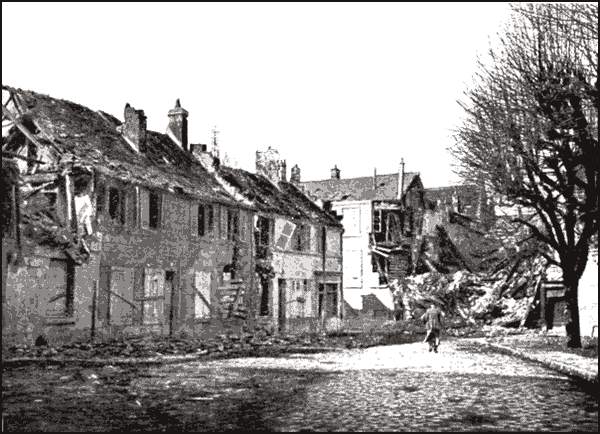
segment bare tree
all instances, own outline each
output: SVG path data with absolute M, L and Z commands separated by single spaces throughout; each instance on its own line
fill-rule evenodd
M 475 85 L 465 92 L 466 99 L 459 103 L 466 113 L 466 121 L 456 132 L 456 141 L 451 150 L 457 161 L 457 172 L 466 180 L 482 184 L 511 202 L 533 210 L 533 219 L 519 217 L 514 220 L 527 227 L 530 234 L 549 247 L 545 258 L 561 267 L 566 290 L 567 318 L 567 346 L 581 347 L 577 293 L 579 280 L 585 268 L 591 239 L 598 235 L 598 104 L 598 4 L 568 4 L 521 4 L 512 6 L 512 20 L 500 40 L 499 48 L 489 49 L 489 63 L 479 62 Z

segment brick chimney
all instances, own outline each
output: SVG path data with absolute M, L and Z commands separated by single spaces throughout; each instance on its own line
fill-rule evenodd
M 146 143 L 147 131 L 147 124 L 146 117 L 143 110 L 137 110 L 127 103 L 124 110 L 124 122 L 121 128 L 121 132 L 125 139 L 136 152 L 144 152 Z
M 286 161 L 281 159 L 278 151 L 275 149 L 269 146 L 266 151 L 256 151 L 256 173 L 267 178 L 276 185 L 281 181 L 286 181 Z
M 405 169 L 405 165 L 404 158 L 401 158 L 400 166 L 398 176 L 398 188 L 397 199 L 403 198 L 402 197 L 404 192 L 405 184 L 404 186 Z
M 172 140 L 186 152 L 188 149 L 188 123 L 187 119 L 188 115 L 188 111 L 182 108 L 179 99 L 176 99 L 175 107 L 168 112 L 169 122 L 167 129 L 167 133 Z
M 331 169 L 331 179 L 340 179 L 340 169 L 337 168 L 337 165 L 335 165 L 334 168 Z
M 290 181 L 293 184 L 300 184 L 301 180 L 301 172 L 299 166 L 296 164 L 291 168 Z

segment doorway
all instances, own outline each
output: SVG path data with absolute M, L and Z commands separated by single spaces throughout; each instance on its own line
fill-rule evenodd
M 165 286 L 166 294 L 168 297 L 168 308 L 169 330 L 169 336 L 172 337 L 173 333 L 176 326 L 175 303 L 175 271 L 168 270 L 165 274 Z
M 279 297 L 278 306 L 279 307 L 278 312 L 278 326 L 279 332 L 283 332 L 285 329 L 286 305 L 286 287 L 287 287 L 285 279 L 278 279 L 278 293 Z
M 338 305 L 338 284 L 334 283 L 319 283 L 318 302 L 318 316 L 327 318 L 330 317 L 337 317 L 339 312 Z

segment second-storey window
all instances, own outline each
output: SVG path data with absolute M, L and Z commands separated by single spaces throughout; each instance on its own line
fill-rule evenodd
M 310 250 L 310 225 L 298 225 L 293 236 L 292 245 L 293 250 L 302 252 Z
M 192 230 L 196 235 L 201 236 L 212 234 L 214 229 L 214 210 L 212 205 L 198 204 L 192 205 Z
M 234 240 L 238 238 L 239 232 L 239 211 L 231 209 L 227 209 L 227 240 Z
M 126 221 L 126 200 L 125 195 L 123 191 L 115 187 L 110 187 L 109 192 L 108 209 L 110 217 L 113 222 L 123 225 Z
M 155 191 L 141 190 L 140 195 L 141 220 L 143 228 L 147 228 L 156 229 L 160 227 L 162 216 L 162 197 L 160 193 Z

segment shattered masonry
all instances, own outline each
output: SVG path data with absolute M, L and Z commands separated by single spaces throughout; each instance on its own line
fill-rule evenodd
M 34 92 L 3 86 L 3 182 L 2 198 L 3 220 L 3 344 L 17 342 L 33 343 L 37 340 L 55 342 L 153 333 L 165 335 L 198 336 L 263 327 L 279 330 L 316 329 L 341 316 L 341 225 L 336 217 L 313 204 L 299 189 L 285 180 L 285 167 L 277 180 L 266 170 L 255 174 L 222 166 L 214 154 L 206 153 L 206 146 L 187 143 L 187 112 L 178 102 L 168 114 L 167 135 L 147 130 L 145 113 L 126 103 L 123 123 L 111 115 Z

